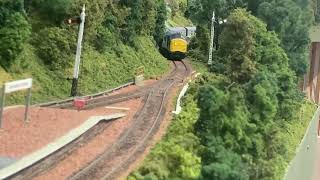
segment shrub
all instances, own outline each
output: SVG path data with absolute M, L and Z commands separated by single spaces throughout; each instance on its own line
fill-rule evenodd
M 44 62 L 47 65 L 53 70 L 62 68 L 63 69 L 68 67 L 72 61 L 70 61 L 71 57 L 71 56 L 75 50 L 76 40 L 67 30 L 56 27 L 52 27 L 54 28 L 46 28 L 40 31 L 37 37 L 35 42 L 37 47 L 37 52 L 39 56 Z
M 4 22 L 4 24 L 0 29 L 0 64 L 5 68 L 9 67 L 22 50 L 25 43 L 28 39 L 30 35 L 31 31 L 31 29 L 30 25 L 22 14 L 18 12 L 17 12 L 8 16 Z
M 50 20 L 51 22 L 58 23 L 58 24 L 66 18 L 68 13 L 69 13 L 72 3 L 72 0 L 40 0 L 36 6 L 41 10 L 41 14 L 44 15 L 45 18 Z
M 102 53 L 107 50 L 109 49 L 109 50 L 116 46 L 117 42 L 116 37 L 115 39 L 115 34 L 113 33 L 107 28 L 103 26 L 101 26 L 97 28 L 97 33 L 96 38 L 94 42 L 94 45 L 97 50 Z

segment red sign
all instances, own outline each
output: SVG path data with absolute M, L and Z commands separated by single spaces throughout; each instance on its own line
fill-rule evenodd
M 86 100 L 84 99 L 74 99 L 74 107 L 75 107 L 79 110 L 84 108 L 86 104 Z
M 66 19 L 65 22 L 64 20 L 65 24 L 73 25 L 71 24 L 80 24 L 81 22 L 81 21 L 80 17 L 77 17 L 75 18 Z

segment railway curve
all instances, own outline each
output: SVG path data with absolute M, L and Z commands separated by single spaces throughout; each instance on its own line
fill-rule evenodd
M 157 132 L 166 113 L 166 106 L 168 102 L 168 93 L 176 86 L 183 82 L 191 72 L 191 68 L 183 61 L 173 61 L 174 68 L 170 74 L 154 84 L 138 89 L 133 92 L 120 94 L 109 96 L 102 94 L 96 97 L 89 99 L 86 109 L 92 109 L 96 107 L 99 107 L 127 101 L 133 99 L 142 98 L 143 104 L 139 110 L 136 113 L 130 126 L 120 136 L 120 138 L 101 154 L 97 155 L 95 159 L 80 170 L 76 171 L 67 179 L 114 179 L 133 163 L 137 157 L 141 155 L 148 146 L 154 134 Z M 97 125 L 74 141 L 35 164 L 9 177 L 11 179 L 32 179 L 58 165 L 59 161 L 65 158 L 83 144 L 89 141 L 109 126 L 113 122 L 104 122 Z M 45 107 L 73 109 L 71 100 L 67 100 L 59 103 L 43 105 Z M 115 161 L 121 162 L 114 164 Z

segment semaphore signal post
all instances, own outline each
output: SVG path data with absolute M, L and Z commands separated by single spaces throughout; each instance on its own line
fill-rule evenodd
M 85 5 L 83 5 L 82 11 L 80 15 L 80 17 L 74 18 L 69 19 L 65 20 L 65 23 L 71 25 L 75 24 L 79 24 L 79 30 L 77 46 L 77 50 L 76 54 L 74 70 L 72 82 L 71 95 L 73 97 L 77 96 L 77 90 L 79 74 L 81 58 L 81 54 L 83 35 L 84 31 L 85 19 Z

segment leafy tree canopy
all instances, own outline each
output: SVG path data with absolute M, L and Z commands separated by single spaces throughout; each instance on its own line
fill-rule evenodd
M 236 177 L 240 179 L 246 179 L 256 177 L 260 179 L 278 176 L 272 169 L 270 165 L 265 168 L 267 164 L 277 158 L 286 156 L 286 150 L 283 144 L 285 142 L 278 141 L 277 134 L 279 134 L 282 124 L 290 120 L 299 108 L 302 97 L 298 91 L 295 83 L 296 79 L 295 73 L 291 69 L 289 65 L 289 60 L 285 52 L 281 47 L 280 41 L 275 33 L 267 30 L 267 25 L 243 9 L 235 9 L 228 18 L 228 22 L 225 26 L 220 38 L 221 44 L 220 48 L 215 55 L 216 57 L 211 69 L 213 73 L 226 77 L 219 82 L 209 81 L 199 88 L 198 99 L 198 105 L 200 109 L 200 116 L 196 126 L 197 132 L 204 145 L 208 148 L 208 152 L 203 154 L 202 177 L 217 177 L 217 179 L 232 179 Z M 243 176 L 235 173 L 229 166 L 241 166 L 242 163 L 248 163 L 249 171 L 239 171 Z M 213 147 L 212 142 L 218 143 L 226 149 L 227 153 L 223 153 Z M 207 157 L 211 151 L 215 151 L 213 158 Z
M 19 54 L 20 54 L 25 44 L 29 38 L 31 32 L 31 28 L 24 14 L 22 1 L 10 1 L 4 0 L 0 2 L 0 63 L 3 67 L 8 68 Z

